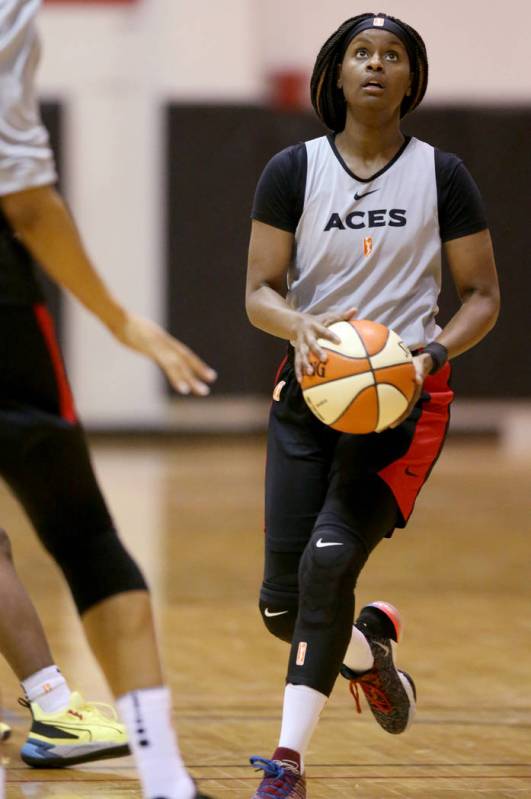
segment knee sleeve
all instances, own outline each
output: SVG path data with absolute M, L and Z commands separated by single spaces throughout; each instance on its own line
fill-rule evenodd
M 263 621 L 266 627 L 271 634 L 287 643 L 291 642 L 298 611 L 298 569 L 301 555 L 300 551 L 286 551 L 274 549 L 267 546 L 265 556 L 265 570 L 264 581 L 261 589 L 259 606 Z
M 334 623 L 339 607 L 352 604 L 354 588 L 360 571 L 367 557 L 366 549 L 353 534 L 338 527 L 328 527 L 315 530 L 302 557 L 299 574 L 300 594 L 300 610 L 302 623 L 310 627 L 326 626 Z
M 123 545 L 112 525 L 88 530 L 67 536 L 63 534 L 53 536 L 53 531 L 48 531 L 45 543 L 46 547 L 63 572 L 71 591 L 78 611 L 81 615 L 97 603 L 117 594 L 134 590 L 146 590 L 147 586 L 140 569 Z
M 298 593 L 287 591 L 270 583 L 264 583 L 260 593 L 259 606 L 263 621 L 266 627 L 271 634 L 283 641 L 291 643 L 298 611 Z

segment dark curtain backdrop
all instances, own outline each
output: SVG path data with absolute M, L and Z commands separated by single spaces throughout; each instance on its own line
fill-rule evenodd
M 282 112 L 258 107 L 171 105 L 166 110 L 167 125 L 166 222 L 167 260 L 167 323 L 172 332 L 189 343 L 220 371 L 216 394 L 270 394 L 276 366 L 284 353 L 284 344 L 250 327 L 244 312 L 244 280 L 252 198 L 256 182 L 265 163 L 276 152 L 289 144 L 323 134 L 322 128 L 310 112 Z M 502 287 L 503 311 L 495 331 L 471 352 L 455 361 L 454 386 L 459 396 L 499 398 L 531 395 L 531 371 L 528 351 L 531 281 L 529 246 L 531 163 L 529 155 L 530 108 L 469 108 L 425 106 L 405 121 L 405 131 L 461 156 L 476 179 L 484 196 L 493 237 Z M 458 305 L 450 277 L 445 268 L 439 318 L 443 324 Z

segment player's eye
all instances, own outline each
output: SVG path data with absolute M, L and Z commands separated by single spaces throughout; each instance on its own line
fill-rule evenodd
M 385 58 L 389 61 L 395 62 L 399 60 L 399 54 L 395 51 L 389 51 L 385 54 Z
M 365 48 L 357 48 L 354 54 L 355 58 L 361 58 L 359 59 L 366 58 L 368 55 L 368 50 Z

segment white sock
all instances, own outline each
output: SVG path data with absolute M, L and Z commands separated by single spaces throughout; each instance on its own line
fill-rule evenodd
M 29 702 L 36 702 L 44 713 L 49 714 L 56 713 L 66 709 L 69 705 L 71 693 L 67 683 L 57 666 L 53 665 L 42 669 L 21 682 L 25 695 Z
M 351 640 L 348 647 L 343 661 L 346 666 L 354 671 L 365 671 L 373 667 L 374 659 L 368 641 L 360 630 L 353 625 Z
M 318 722 L 321 713 L 328 700 L 327 696 L 308 686 L 287 684 L 285 689 L 281 732 L 278 746 L 294 750 L 300 754 L 301 760 L 301 774 L 304 770 L 304 758 L 311 738 Z
M 166 799 L 192 799 L 195 795 L 195 786 L 184 765 L 179 751 L 176 733 L 171 720 L 171 696 L 167 687 L 163 686 L 131 692 L 119 698 L 116 703 L 120 714 L 128 732 L 130 746 L 135 760 L 143 790 L 144 799 L 155 799 L 160 796 Z

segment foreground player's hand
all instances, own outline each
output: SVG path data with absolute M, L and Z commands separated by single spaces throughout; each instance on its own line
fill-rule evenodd
M 413 357 L 413 364 L 415 368 L 415 376 L 416 390 L 407 408 L 401 416 L 389 427 L 393 428 L 398 427 L 411 413 L 421 394 L 423 384 L 432 367 L 433 363 L 430 354 L 420 354 Z
M 192 393 L 199 396 L 207 396 L 210 392 L 209 383 L 213 382 L 217 376 L 216 372 L 207 365 L 191 350 L 181 342 L 173 337 L 152 321 L 136 315 L 128 313 L 119 328 L 111 330 L 116 338 L 123 344 L 153 360 L 160 367 L 175 390 L 182 394 L 188 394 Z
M 295 351 L 295 361 L 294 366 L 297 379 L 300 384 L 304 374 L 311 375 L 315 372 L 310 360 L 312 355 L 322 362 L 327 360 L 326 351 L 319 346 L 318 339 L 327 339 L 337 344 L 341 343 L 339 337 L 330 330 L 329 326 L 336 322 L 343 321 L 348 321 L 356 315 L 358 309 L 352 308 L 342 313 L 326 313 L 318 315 L 302 314 L 296 326 L 295 333 L 292 343 Z

